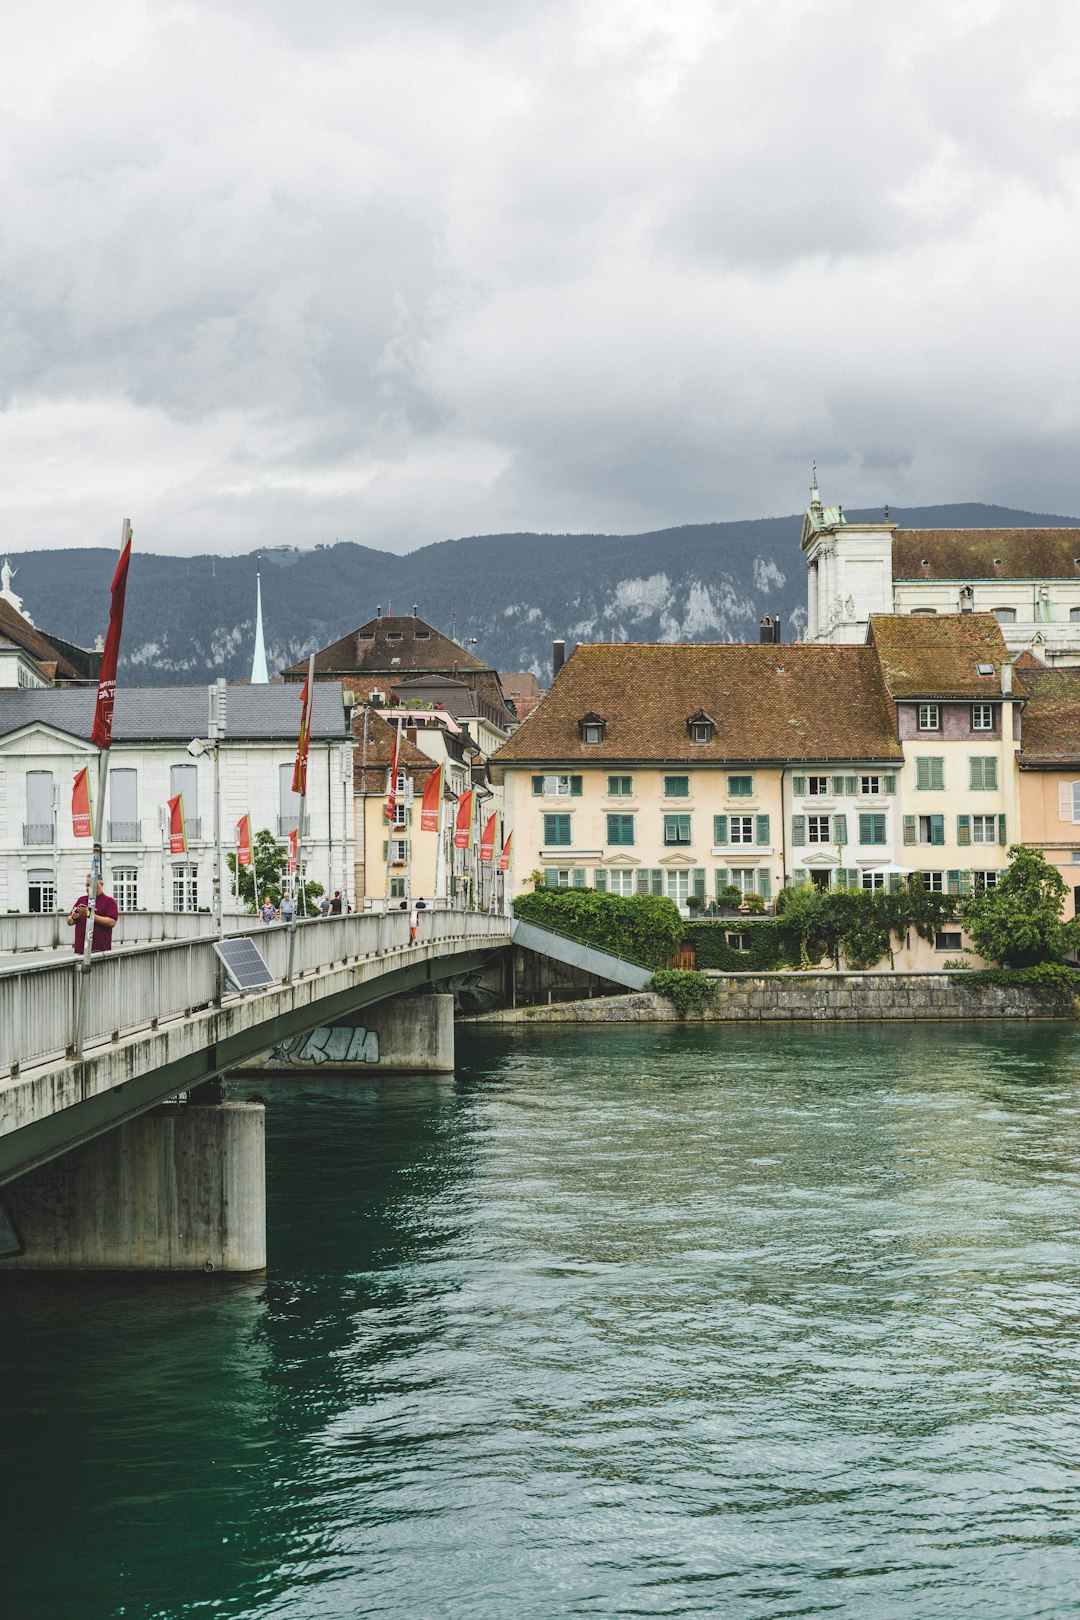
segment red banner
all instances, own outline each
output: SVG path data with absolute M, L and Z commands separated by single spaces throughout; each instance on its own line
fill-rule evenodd
M 237 844 L 237 863 L 239 867 L 253 867 L 252 836 L 250 814 L 244 814 L 236 824 Z
M 313 703 L 314 679 L 314 654 L 309 660 L 309 668 L 301 694 L 302 713 L 292 783 L 292 791 L 302 797 L 306 797 L 307 769 Z
M 389 774 L 385 812 L 387 820 L 392 824 L 395 820 L 400 736 L 400 725 L 394 734 Z
M 421 807 L 421 831 L 437 832 L 439 828 L 439 819 L 442 796 L 443 774 L 444 767 L 440 765 L 429 777 L 424 788 Z
M 170 817 L 170 855 L 182 854 L 187 852 L 186 826 L 183 807 L 183 796 L 180 794 L 167 800 Z
M 299 834 L 297 829 L 293 829 L 288 834 L 289 855 L 287 864 L 287 868 L 290 873 L 294 873 L 297 869 L 298 857 Z
M 72 794 L 72 812 L 73 830 L 75 838 L 88 838 L 93 836 L 88 768 L 84 767 L 75 775 Z
M 112 597 L 109 623 L 99 673 L 99 680 L 91 739 L 99 747 L 107 749 L 111 746 L 117 665 L 124 612 L 127 578 L 131 549 L 130 533 L 119 559 L 111 586 Z
M 496 833 L 496 825 L 497 815 L 494 811 L 488 819 L 483 829 L 481 836 L 479 856 L 482 862 L 493 862 Z
M 460 850 L 465 850 L 471 847 L 472 839 L 472 814 L 474 790 L 469 789 L 459 797 L 454 838 L 454 847 Z
M 498 870 L 504 872 L 508 871 L 510 863 L 513 832 L 511 831 L 508 835 L 502 849 L 498 863 Z

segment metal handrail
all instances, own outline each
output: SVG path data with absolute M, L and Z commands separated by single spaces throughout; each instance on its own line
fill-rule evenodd
M 644 971 L 653 971 L 650 965 L 615 951 L 606 946 L 574 933 L 551 927 L 547 922 L 539 923 L 528 917 L 519 917 L 514 915 L 513 920 L 547 933 L 571 943 L 580 945 Z

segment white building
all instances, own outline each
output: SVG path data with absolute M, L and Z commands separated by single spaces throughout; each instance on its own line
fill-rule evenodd
M 209 736 L 210 687 L 118 688 L 103 828 L 106 883 L 122 910 L 193 910 L 210 908 L 214 860 L 213 757 L 191 757 L 188 742 Z M 0 912 L 67 910 L 81 890 L 89 862 L 90 840 L 74 838 L 71 811 L 72 784 L 79 769 L 89 764 L 91 784 L 96 780 L 98 751 L 89 742 L 96 693 L 93 687 L 0 690 Z M 226 853 L 234 850 L 236 821 L 249 812 L 254 833 L 266 827 L 283 843 L 297 822 L 300 804 L 290 788 L 302 705 L 297 686 L 227 686 L 220 756 L 222 842 Z M 302 857 L 307 877 L 350 896 L 354 858 L 352 743 L 341 687 L 333 682 L 315 686 Z M 182 856 L 170 854 L 166 803 L 182 792 L 189 848 Z M 239 909 L 230 895 L 226 869 L 225 912 Z
M 808 641 L 864 643 L 871 614 L 950 614 L 991 611 L 998 620 L 1011 653 L 1029 649 L 1047 665 L 1080 664 L 1080 529 L 947 529 L 905 530 L 893 523 L 848 523 L 841 507 L 823 506 L 815 479 L 803 524 L 801 543 L 808 569 Z

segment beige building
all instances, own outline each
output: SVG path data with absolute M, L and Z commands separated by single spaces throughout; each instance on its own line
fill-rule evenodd
M 1019 758 L 1019 808 L 1022 842 L 1044 853 L 1046 860 L 1058 869 L 1067 886 L 1066 918 L 1080 913 L 1080 670 L 1045 670 L 1026 657 L 1017 661 L 1016 683 L 1023 688 L 1026 700 L 1022 720 L 1022 746 Z

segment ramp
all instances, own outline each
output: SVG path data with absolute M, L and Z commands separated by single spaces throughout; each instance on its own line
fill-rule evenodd
M 513 944 L 550 958 L 568 966 L 579 968 L 593 975 L 633 990 L 643 990 L 652 976 L 652 971 L 621 957 L 528 922 L 513 918 L 511 925 L 511 939 Z

